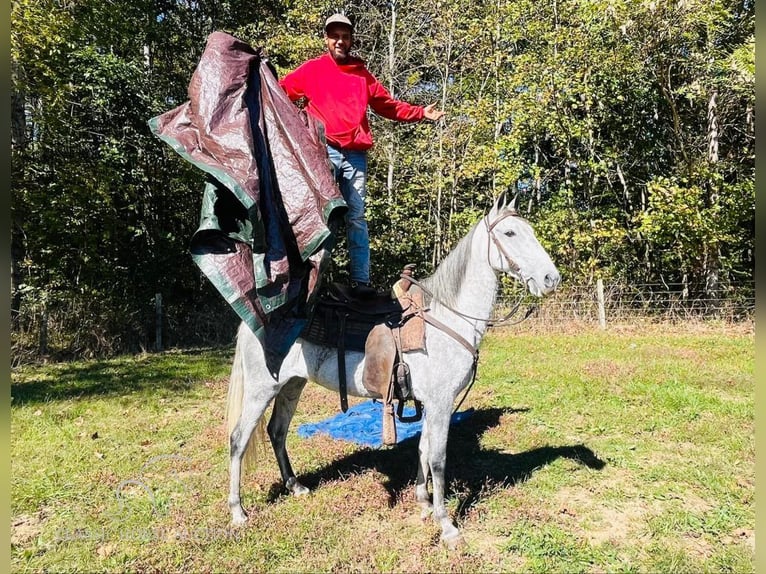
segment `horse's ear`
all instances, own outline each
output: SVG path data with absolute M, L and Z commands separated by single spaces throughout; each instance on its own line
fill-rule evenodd
M 505 191 L 499 195 L 494 204 L 492 210 L 493 212 L 497 213 L 503 210 L 507 201 L 507 195 Z
M 518 194 L 515 194 L 512 199 L 511 201 L 507 206 L 509 210 L 515 211 L 517 210 L 516 206 L 517 204 Z

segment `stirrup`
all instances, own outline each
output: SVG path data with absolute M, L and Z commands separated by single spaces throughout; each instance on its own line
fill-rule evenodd
M 422 417 L 422 402 L 418 400 L 414 400 L 416 412 L 413 416 L 403 416 L 404 400 L 399 400 L 397 407 L 397 417 L 401 422 L 405 423 L 418 422 Z

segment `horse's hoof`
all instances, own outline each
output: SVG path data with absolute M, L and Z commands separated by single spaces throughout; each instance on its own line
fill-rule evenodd
M 304 496 L 309 494 L 310 493 L 310 489 L 300 484 L 298 484 L 295 488 L 291 490 L 292 494 L 295 496 Z
M 444 519 L 441 524 L 442 530 L 441 540 L 449 549 L 453 550 L 459 547 L 464 542 L 461 534 L 457 527 L 448 520 Z
M 456 550 L 466 545 L 463 536 L 456 529 L 454 533 L 447 534 L 443 534 L 441 538 L 443 544 L 450 550 Z
M 238 500 L 234 502 L 229 502 L 229 508 L 232 516 L 231 525 L 235 527 L 243 525 L 247 522 L 248 516 L 241 504 Z
M 287 489 L 292 495 L 297 496 L 301 496 L 309 494 L 310 490 L 299 482 L 294 478 L 290 478 L 285 485 Z

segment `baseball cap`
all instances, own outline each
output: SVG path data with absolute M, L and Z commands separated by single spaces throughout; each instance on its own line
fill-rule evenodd
M 349 19 L 349 18 L 342 14 L 336 13 L 327 18 L 324 28 L 325 32 L 329 26 L 333 24 L 342 24 L 346 25 L 353 30 L 353 25 Z

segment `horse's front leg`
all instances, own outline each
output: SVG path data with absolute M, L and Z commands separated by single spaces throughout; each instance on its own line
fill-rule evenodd
M 289 380 L 282 388 L 275 399 L 272 415 L 267 429 L 285 487 L 294 495 L 308 494 L 309 490 L 297 480 L 290 462 L 286 447 L 286 436 L 298 402 L 306 383 L 305 379 L 296 377 Z
M 433 512 L 433 507 L 428 489 L 429 467 L 429 445 L 428 416 L 426 415 L 423 420 L 418 450 L 418 466 L 415 492 L 416 500 L 421 508 L 421 519 L 426 519 Z
M 451 415 L 449 404 L 446 409 L 440 408 L 427 412 L 428 422 L 428 465 L 432 474 L 433 490 L 433 516 L 435 521 L 439 523 L 442 531 L 441 540 L 451 547 L 455 547 L 462 539 L 459 531 L 455 526 L 448 515 L 445 503 L 445 474 L 448 432 Z

